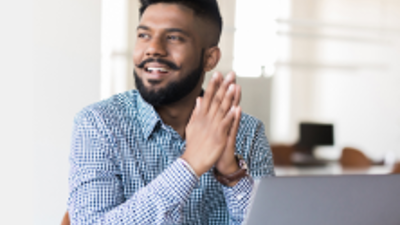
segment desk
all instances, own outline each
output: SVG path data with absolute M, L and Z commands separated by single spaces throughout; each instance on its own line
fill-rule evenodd
M 360 169 L 358 168 L 354 169 L 348 168 L 343 168 L 339 163 L 333 162 L 324 166 L 316 167 L 307 167 L 285 166 L 275 166 L 275 170 L 276 176 L 298 176 L 321 175 L 333 175 L 354 174 L 388 174 L 392 172 L 394 166 L 372 166 L 365 168 Z

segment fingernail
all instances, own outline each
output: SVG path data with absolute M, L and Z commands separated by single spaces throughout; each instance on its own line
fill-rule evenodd
M 214 72 L 213 77 L 212 75 L 212 79 L 216 79 L 218 75 L 218 72 Z
M 228 91 L 233 91 L 235 85 L 234 84 L 230 84 L 228 88 Z
M 228 74 L 225 79 L 225 82 L 230 82 L 232 79 L 232 75 L 230 74 Z

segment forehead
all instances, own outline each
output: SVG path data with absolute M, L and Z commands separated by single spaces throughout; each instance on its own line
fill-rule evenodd
M 144 25 L 149 27 L 153 29 L 162 28 L 168 29 L 169 28 L 183 28 L 186 30 L 194 30 L 195 27 L 199 25 L 199 20 L 195 15 L 193 10 L 184 6 L 176 4 L 160 3 L 154 4 L 149 6 L 144 12 L 142 16 L 140 21 L 140 25 Z

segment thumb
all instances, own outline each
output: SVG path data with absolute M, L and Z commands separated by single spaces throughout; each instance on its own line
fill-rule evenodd
M 201 97 L 197 97 L 196 99 L 196 103 L 190 119 L 189 122 L 189 123 L 193 121 L 199 113 L 200 111 L 201 100 L 202 101 Z

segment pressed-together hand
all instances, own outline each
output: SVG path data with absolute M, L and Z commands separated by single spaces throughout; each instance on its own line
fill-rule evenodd
M 241 109 L 239 105 L 241 98 L 241 91 L 240 86 L 236 85 L 235 96 L 234 95 L 233 106 L 235 107 L 234 116 L 234 120 L 232 126 L 229 131 L 229 134 L 226 147 L 221 156 L 216 163 L 216 168 L 220 173 L 224 175 L 228 175 L 233 173 L 240 169 L 237 162 L 235 157 L 236 143 L 236 138 L 240 122 L 241 116 Z M 232 72 L 232 76 L 234 76 L 234 83 L 236 83 L 234 74 Z
M 236 115 L 240 115 L 240 109 L 236 106 L 238 101 L 236 96 L 240 95 L 240 88 L 234 83 L 235 78 L 233 73 L 228 74 L 225 81 L 220 73 L 215 73 L 206 90 L 203 98 L 197 98 L 196 105 L 186 129 L 186 149 L 182 158 L 189 163 L 198 176 L 208 171 L 220 159 L 222 155 L 229 155 L 226 150 L 229 145 L 232 135 L 236 136 L 237 131 L 233 132 L 231 130 L 235 127 Z M 225 160 L 221 160 L 221 166 L 226 164 Z M 234 159 L 233 153 L 233 149 L 232 158 Z M 235 144 L 233 142 L 233 148 Z

